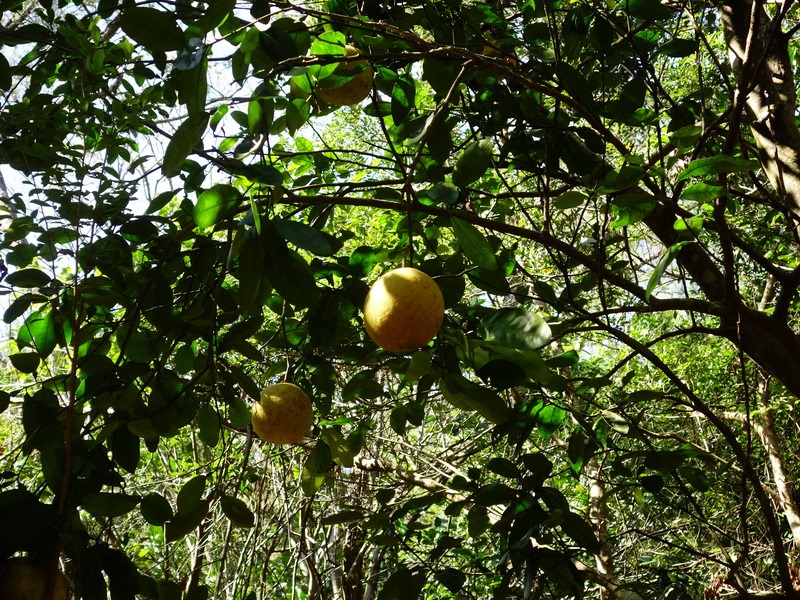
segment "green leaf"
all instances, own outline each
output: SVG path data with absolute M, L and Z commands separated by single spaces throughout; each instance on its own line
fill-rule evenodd
M 341 466 L 347 468 L 352 468 L 354 464 L 354 457 L 347 439 L 339 432 L 332 428 L 325 428 L 322 432 L 322 438 L 330 449 L 332 459 Z
M 529 483 L 534 487 L 541 487 L 545 480 L 552 474 L 553 464 L 547 456 L 540 452 L 534 453 L 528 453 L 524 454 L 520 457 L 524 466 L 530 472 L 530 476 L 534 481 Z
M 161 526 L 166 522 L 173 518 L 174 514 L 172 508 L 167 500 L 161 495 L 157 493 L 151 493 L 142 498 L 140 504 L 140 511 L 145 520 L 152 525 Z
M 509 459 L 502 457 L 494 457 L 489 460 L 486 466 L 488 470 L 503 477 L 514 479 L 520 479 L 521 474 L 517 466 Z
M 571 190 L 562 194 L 555 199 L 553 204 L 555 208 L 562 210 L 579 207 L 585 203 L 588 197 L 585 193 L 573 190 Z
M 551 328 L 540 314 L 521 308 L 502 308 L 491 313 L 488 317 L 483 319 L 481 323 L 486 341 L 511 348 L 527 350 L 535 350 L 549 343 L 552 338 Z
M 184 34 L 178 25 L 174 15 L 151 8 L 138 6 L 125 9 L 120 18 L 120 25 L 122 29 L 131 39 L 145 47 L 148 51 L 157 53 L 182 50 L 184 43 Z
M 681 148 L 689 148 L 694 146 L 703 134 L 703 128 L 698 125 L 686 125 L 670 133 L 669 138 L 670 142 Z
M 420 597 L 426 582 L 426 578 L 424 572 L 418 571 L 412 571 L 407 567 L 401 566 L 390 575 L 383 585 L 378 595 L 378 600 L 415 600 Z
M 127 427 L 117 427 L 112 434 L 111 443 L 112 459 L 118 465 L 130 473 L 134 473 L 138 467 L 140 460 L 140 439 L 133 434 Z
M 468 509 L 467 518 L 468 535 L 473 539 L 478 537 L 490 528 L 491 522 L 488 515 L 488 511 L 485 506 L 475 504 Z
M 685 453 L 678 451 L 666 451 L 658 451 L 648 452 L 645 457 L 644 464 L 645 468 L 668 473 L 676 470 L 685 462 L 686 458 Z
M 330 238 L 324 233 L 316 228 L 301 222 L 293 220 L 279 218 L 274 221 L 275 230 L 285 239 L 293 244 L 318 256 L 330 256 L 335 251 Z
M 453 374 L 448 374 L 440 380 L 443 395 L 448 402 L 457 408 L 477 412 L 490 421 L 496 423 L 503 423 L 508 419 L 509 413 L 508 408 L 503 399 L 494 391 L 469 381 L 461 375 Z
M 752 159 L 747 159 L 725 155 L 718 155 L 716 156 L 694 160 L 678 175 L 675 182 L 678 183 L 690 177 L 696 177 L 714 174 L 732 173 L 754 171 L 760 169 L 760 164 L 758 160 Z
M 514 489 L 504 484 L 493 482 L 479 488 L 474 494 L 473 498 L 476 505 L 488 507 L 500 504 L 508 504 L 518 499 L 519 493 Z
M 678 232 L 690 232 L 696 236 L 702 231 L 705 221 L 704 217 L 700 216 L 696 216 L 689 218 L 680 218 L 675 221 L 673 225 L 674 230 Z
M 207 515 L 209 508 L 209 500 L 203 500 L 195 506 L 191 512 L 185 513 L 179 513 L 165 524 L 165 538 L 167 542 L 175 541 L 184 537 L 196 529 Z
M 441 60 L 432 58 L 426 58 L 423 62 L 423 79 L 428 82 L 435 92 L 439 95 L 444 95 L 449 91 L 458 74 L 459 70 L 454 62 Z
M 630 16 L 648 20 L 659 20 L 669 18 L 672 14 L 668 7 L 664 6 L 659 0 L 624 0 L 623 6 Z
M 187 513 L 194 511 L 201 501 L 202 496 L 205 490 L 206 482 L 206 477 L 202 475 L 197 475 L 188 481 L 182 488 L 178 494 L 177 499 L 177 510 L 178 514 Z
M 481 178 L 492 163 L 492 154 L 494 146 L 491 140 L 487 139 L 483 139 L 472 143 L 464 150 L 457 161 L 453 171 L 452 178 L 453 184 L 459 187 L 465 187 Z
M 10 488 L 0 493 L 0 531 L 4 531 L 0 538 L 0 555 L 7 557 L 19 550 L 34 552 L 45 546 L 57 527 L 58 506 L 53 504 L 44 504 L 32 493 L 22 488 Z
M 231 17 L 237 0 L 207 0 L 207 6 L 204 14 L 200 20 L 195 24 L 204 32 L 211 32 L 219 26 L 226 20 Z
M 585 433 L 580 427 L 576 427 L 571 434 L 568 442 L 567 455 L 570 466 L 573 471 L 576 475 L 580 474 L 586 461 L 589 457 L 591 453 L 587 446 L 587 438 Z
M 640 481 L 643 488 L 647 491 L 651 493 L 655 494 L 659 492 L 663 489 L 665 485 L 665 481 L 663 477 L 659 475 L 646 475 L 640 477 Z
M 318 301 L 319 293 L 314 276 L 309 267 L 308 263 L 296 252 L 288 249 L 285 254 L 267 254 L 265 261 L 265 270 L 269 281 L 277 292 L 290 304 L 297 307 L 306 308 L 313 306 Z
M 200 228 L 205 228 L 214 226 L 226 217 L 242 203 L 242 195 L 236 188 L 230 185 L 222 184 L 217 184 L 212 187 L 204 191 L 199 197 L 193 211 L 193 217 L 196 224 Z
M 428 352 L 420 350 L 414 353 L 411 358 L 408 367 L 405 372 L 404 376 L 406 381 L 411 382 L 416 381 L 431 372 L 432 361 Z
M 393 408 L 390 413 L 389 418 L 389 424 L 392 430 L 400 436 L 404 436 L 406 432 L 406 424 L 405 407 L 401 405 Z
M 615 227 L 622 227 L 631 225 L 640 221 L 646 217 L 653 209 L 656 206 L 657 200 L 653 195 L 638 192 L 622 193 L 611 201 L 612 209 L 617 218 L 610 224 Z
M 238 268 L 236 275 L 239 280 L 239 292 L 238 299 L 240 312 L 244 314 L 258 301 L 263 301 L 264 296 L 272 289 L 267 279 L 264 266 L 265 260 L 264 249 L 258 238 L 245 237 L 238 258 Z
M 42 360 L 46 359 L 53 351 L 57 345 L 59 325 L 56 312 L 48 306 L 41 308 L 30 315 L 25 321 L 18 332 L 17 341 L 20 346 L 34 346 L 39 356 Z
M 312 43 L 310 49 L 310 53 L 315 56 L 340 56 L 344 55 L 346 43 L 346 38 L 344 34 L 338 31 L 326 31 L 319 35 Z M 335 68 L 339 63 L 333 63 Z
M 647 300 L 649 301 L 652 294 L 655 289 L 659 284 L 664 273 L 683 247 L 689 241 L 682 241 L 684 242 L 679 242 L 667 248 L 650 277 L 645 291 Z
M 267 30 L 261 33 L 259 40 L 260 44 L 264 51 L 271 60 L 278 62 L 306 54 L 310 47 L 311 42 L 308 27 L 303 22 L 295 20 L 289 17 L 283 17 L 272 22 Z
M 449 591 L 455 595 L 459 592 L 466 582 L 467 578 L 466 574 L 462 571 L 451 567 L 449 567 L 435 573 L 436 580 L 440 583 Z
M 206 129 L 209 119 L 209 113 L 194 113 L 189 115 L 177 129 L 166 149 L 162 165 L 162 174 L 167 177 L 175 176 L 179 171 L 184 161 L 200 141 Z
M 129 513 L 139 504 L 140 500 L 139 496 L 132 496 L 127 494 L 110 492 L 98 492 L 85 495 L 80 501 L 80 507 L 91 515 L 100 517 L 113 518 Z
M 231 522 L 234 526 L 247 528 L 255 526 L 255 515 L 243 500 L 227 495 L 223 495 L 220 499 L 220 505 L 222 510 L 225 515 Z
M 377 379 L 377 372 L 373 369 L 363 369 L 352 376 L 342 389 L 342 395 L 344 399 L 351 400 L 355 399 L 364 400 L 368 400 L 380 397 L 384 394 L 384 387 Z
M 185 49 L 179 58 L 186 70 L 174 72 L 179 86 L 179 103 L 186 105 L 188 114 L 200 114 L 205 110 L 208 86 L 207 77 L 208 63 L 203 50 L 201 41 L 195 38 L 196 42 L 201 44 L 199 48 L 195 48 L 190 55 Z
M 284 178 L 284 173 L 272 165 L 262 164 L 254 164 L 250 165 L 244 165 L 238 173 L 251 181 L 272 187 L 276 187 L 282 185 Z
M 40 270 L 32 268 L 26 268 L 10 273 L 5 279 L 5 283 L 11 287 L 28 288 L 41 288 L 53 282 L 52 278 Z
M 40 358 L 38 354 L 34 352 L 28 353 L 20 353 L 8 355 L 8 358 L 16 370 L 22 373 L 28 373 L 26 374 L 34 373 L 37 369 L 40 363 Z
M 527 375 L 523 367 L 512 361 L 501 358 L 489 360 L 476 370 L 476 374 L 485 382 L 489 383 L 491 387 L 497 390 L 502 390 L 525 385 L 528 379 Z
M 689 56 L 695 53 L 699 47 L 699 41 L 694 39 L 673 38 L 658 47 L 658 52 L 667 56 L 678 58 Z
M 11 70 L 10 65 L 8 61 L 4 55 L 0 52 L 0 90 L 7 91 L 11 88 L 12 82 Z
M 497 268 L 497 261 L 494 253 L 489 243 L 481 232 L 472 224 L 462 219 L 455 217 L 451 217 L 451 226 L 461 248 L 468 259 L 474 264 L 480 268 L 488 270 L 493 270 Z
M 542 435 L 551 435 L 555 432 L 557 428 L 561 426 L 565 419 L 567 414 L 565 410 L 555 405 L 550 404 L 542 408 L 537 415 L 537 427 Z
M 695 489 L 701 492 L 705 492 L 710 490 L 712 486 L 712 483 L 703 470 L 697 467 L 689 466 L 684 466 L 679 469 L 680 475 L 685 478 L 688 483 Z
M 201 440 L 208 446 L 212 448 L 218 444 L 220 438 L 221 428 L 220 418 L 215 408 L 209 404 L 203 404 L 198 410 L 195 420 L 198 427 L 198 434 Z
M 709 184 L 702 182 L 698 182 L 693 184 L 688 185 L 681 190 L 681 199 L 703 203 L 712 201 L 725 195 L 728 192 L 724 186 Z
M 29 309 L 35 297 L 32 293 L 25 293 L 16 298 L 9 306 L 5 312 L 3 317 L 3 321 L 8 324 L 10 324 Z
M 326 475 L 332 459 L 332 454 L 330 449 L 324 441 L 320 440 L 311 451 L 304 464 L 301 476 L 301 487 L 304 494 L 309 497 L 313 496 L 321 488 L 325 481 Z
M 627 399 L 628 402 L 638 403 L 651 402 L 666 397 L 666 395 L 663 391 L 647 389 L 643 389 L 641 390 L 637 390 L 628 394 Z
M 599 546 L 599 542 L 591 526 L 582 518 L 578 515 L 572 512 L 567 512 L 563 514 L 563 519 L 561 523 L 561 527 L 565 534 L 578 544 L 581 547 L 588 550 L 594 550 Z

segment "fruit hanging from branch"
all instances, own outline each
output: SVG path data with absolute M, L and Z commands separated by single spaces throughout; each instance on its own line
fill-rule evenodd
M 0 599 L 5 600 L 68 600 L 68 583 L 62 572 L 56 568 L 55 572 L 51 574 L 45 566 L 27 557 L 12 557 L 0 563 Z M 49 587 L 50 594 L 46 595 Z
M 268 386 L 262 390 L 260 399 L 253 404 L 251 412 L 253 430 L 264 441 L 274 444 L 291 444 L 299 442 L 308 434 L 313 422 L 313 413 L 311 401 L 308 396 L 301 388 L 294 384 L 285 382 Z
M 366 59 L 339 63 L 333 74 L 336 78 L 351 77 L 340 85 L 332 87 L 316 86 L 316 95 L 329 104 L 336 106 L 353 105 L 360 103 L 368 96 L 372 88 L 373 69 Z M 351 57 L 360 55 L 360 51 L 352 45 L 346 45 L 344 57 Z
M 436 283 L 431 277 L 419 270 L 411 267 L 403 267 L 391 271 L 380 277 L 373 285 L 367 295 L 364 306 L 364 322 L 368 334 L 378 346 L 392 352 L 403 352 L 416 349 L 427 344 L 437 333 L 442 325 L 444 314 L 444 301 L 441 291 Z

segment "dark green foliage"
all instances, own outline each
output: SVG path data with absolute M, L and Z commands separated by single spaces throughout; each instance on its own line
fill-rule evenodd
M 790 450 L 797 443 L 797 252 L 791 204 L 760 169 L 768 154 L 747 127 L 738 98 L 758 86 L 735 78 L 708 5 L 679 6 L 654 0 L 613 2 L 331 1 L 324 3 L 201 1 L 149 4 L 111 1 L 31 4 L 6 0 L 0 53 L 0 160 L 7 189 L 0 199 L 0 300 L 9 338 L 2 341 L 0 405 L 0 555 L 63 556 L 77 597 L 179 599 L 333 596 L 392 598 L 588 598 L 627 584 L 644 598 L 706 598 L 718 578 L 752 590 L 789 589 L 788 531 L 781 514 L 791 509 L 773 486 L 776 453 L 796 481 L 797 465 L 763 438 L 769 427 Z M 401 355 L 380 351 L 364 332 L 361 309 L 370 284 L 381 274 L 406 263 L 434 276 L 448 308 L 443 328 L 429 345 Z M 316 421 L 307 439 L 289 448 L 263 446 L 250 430 L 250 410 L 263 385 L 284 379 L 298 383 L 312 399 Z M 359 106 L 336 109 L 319 100 L 314 89 L 340 85 L 345 44 L 357 46 L 375 73 L 371 95 Z

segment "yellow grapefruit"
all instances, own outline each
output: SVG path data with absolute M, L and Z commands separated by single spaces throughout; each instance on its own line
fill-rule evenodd
M 410 267 L 403 267 L 391 271 L 380 277 L 369 290 L 364 305 L 364 321 L 367 333 L 378 346 L 392 352 L 404 352 L 418 348 L 428 343 L 439 332 L 444 316 L 444 301 L 441 291 L 435 281 L 420 270 Z
M 14 557 L 0 563 L 0 597 L 4 600 L 68 600 L 68 585 L 66 579 L 59 569 L 53 574 L 52 589 L 49 598 L 45 596 L 48 584 L 48 569 L 26 557 Z
M 260 399 L 253 404 L 251 412 L 253 429 L 262 440 L 274 444 L 290 444 L 299 442 L 310 430 L 313 420 L 312 404 L 306 393 L 301 388 L 291 383 L 284 382 L 268 386 L 261 391 Z
M 316 92 L 319 97 L 329 104 L 338 106 L 358 104 L 368 96 L 372 88 L 373 70 L 367 59 L 341 63 L 334 71 L 335 75 L 344 77 L 353 75 L 351 79 L 337 87 L 325 87 L 317 86 Z M 344 57 L 350 57 L 360 55 L 359 50 L 351 45 L 346 45 Z

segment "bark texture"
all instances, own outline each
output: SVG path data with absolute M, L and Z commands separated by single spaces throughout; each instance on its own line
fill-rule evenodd
M 778 15 L 771 19 L 762 3 L 751 0 L 730 0 L 724 4 L 721 11 L 729 58 L 737 84 L 737 102 L 744 107 L 759 150 L 759 159 L 777 195 L 794 221 L 796 229 L 800 227 L 800 132 L 795 119 L 797 99 L 794 79 L 788 52 L 789 36 L 781 30 L 783 4 L 778 4 Z

